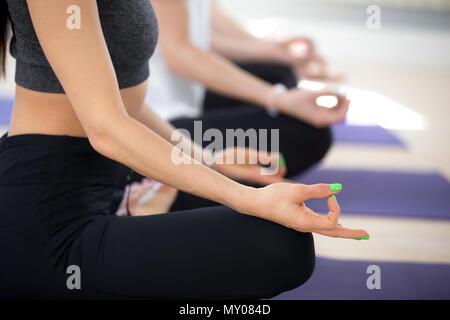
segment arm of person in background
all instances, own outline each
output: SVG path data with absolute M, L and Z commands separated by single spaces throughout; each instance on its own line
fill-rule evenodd
M 252 41 L 257 41 L 261 40 L 245 30 L 241 25 L 237 23 L 224 12 L 220 7 L 217 0 L 211 0 L 211 10 L 212 8 L 211 17 L 211 27 L 216 31 L 227 35 L 231 37 Z
M 189 20 L 187 4 L 185 0 L 151 0 L 153 6 L 157 15 L 160 26 L 160 31 L 159 44 L 165 59 L 168 68 L 174 73 L 189 79 L 203 84 L 210 89 L 215 91 L 260 105 L 264 105 L 271 94 L 271 85 L 236 67 L 228 60 L 216 54 L 200 49 L 191 43 L 189 35 Z
M 210 90 L 263 107 L 268 107 L 300 119 L 318 127 L 324 127 L 336 122 L 344 121 L 348 106 L 348 100 L 343 96 L 339 96 L 337 105 L 333 108 L 323 108 L 316 105 L 316 97 L 324 95 L 334 95 L 333 92 L 325 91 L 313 92 L 297 89 L 292 89 L 285 93 L 276 92 L 271 84 L 258 78 L 236 66 L 225 58 L 210 51 L 203 50 L 197 47 L 190 41 L 188 8 L 185 0 L 151 0 L 157 15 L 160 26 L 160 33 L 159 44 L 168 67 L 173 73 L 202 84 Z
M 103 34 L 96 1 L 88 0 L 75 0 L 83 13 L 83 27 L 73 32 L 66 27 L 66 7 L 74 4 L 74 0 L 26 0 L 34 28 L 45 55 L 63 88 L 94 149 L 104 156 L 122 163 L 145 176 L 150 177 L 181 190 L 224 204 L 242 213 L 249 214 L 276 222 L 300 231 L 310 231 L 328 235 L 350 238 L 359 238 L 368 235 L 365 231 L 342 228 L 338 223 L 340 210 L 337 202 L 333 200 L 332 195 L 338 193 L 325 184 L 310 186 L 298 184 L 281 183 L 258 189 L 241 185 L 201 164 L 184 163 L 176 164 L 172 161 L 173 146 L 151 129 L 129 116 L 123 103 L 114 69 Z M 328 198 L 330 213 L 326 216 L 321 216 L 308 211 L 303 202 L 312 197 Z
M 231 147 L 219 152 L 213 154 L 208 149 L 204 149 L 187 136 L 182 136 L 181 131 L 176 132 L 177 129 L 170 123 L 162 119 L 153 111 L 149 105 L 145 105 L 135 114 L 131 114 L 131 116 L 153 130 L 168 142 L 173 144 L 199 161 L 230 178 L 241 181 L 245 181 L 263 186 L 279 182 L 285 182 L 284 176 L 286 173 L 286 169 L 284 165 L 280 165 L 281 161 L 280 154 L 272 154 L 264 152 L 260 152 L 246 148 L 237 148 Z M 226 163 L 226 157 L 236 159 L 233 163 Z M 272 167 L 272 171 L 265 170 L 268 166 Z M 244 160 L 241 162 L 236 161 L 239 158 Z M 182 137 L 181 141 L 176 137 Z
M 288 41 L 281 42 L 265 40 L 254 36 L 248 32 L 231 18 L 221 9 L 216 0 L 213 0 L 211 14 L 211 46 L 214 51 L 223 56 L 231 60 L 238 62 L 245 62 L 249 61 L 256 62 L 267 62 L 278 63 L 294 67 L 298 65 L 307 63 L 310 58 L 314 47 L 312 41 L 305 37 L 297 37 Z M 302 56 L 291 49 L 295 43 L 299 44 L 302 43 L 305 49 Z
M 268 62 L 284 64 L 292 68 L 293 72 L 300 78 L 306 78 L 312 80 L 317 80 L 335 82 L 339 82 L 343 80 L 343 76 L 339 74 L 330 74 L 326 60 L 318 53 L 314 44 L 310 38 L 303 36 L 290 37 L 279 41 L 261 39 L 252 35 L 243 28 L 232 19 L 221 9 L 216 0 L 212 0 L 211 46 L 214 51 L 236 62 L 245 62 L 249 61 L 258 62 Z

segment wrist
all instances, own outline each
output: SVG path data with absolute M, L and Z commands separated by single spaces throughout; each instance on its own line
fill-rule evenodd
M 203 149 L 202 150 L 202 160 L 203 164 L 214 170 L 215 170 L 216 164 L 216 158 L 214 154 L 213 154 L 211 150 L 205 148 Z
M 274 85 L 273 85 L 270 93 L 267 98 L 265 106 L 270 114 L 272 115 L 276 115 L 278 111 L 282 110 L 283 102 L 283 98 L 288 90 L 285 85 L 281 84 L 276 84 Z
M 265 48 L 264 53 L 265 59 L 268 61 L 277 62 L 281 62 L 280 55 L 280 51 L 276 42 L 269 40 L 262 40 L 263 43 Z
M 253 200 L 255 197 L 258 189 L 253 187 L 248 186 L 235 182 L 235 187 L 232 195 L 230 195 L 229 200 L 227 206 L 241 213 L 253 215 L 254 210 L 253 209 Z
M 270 41 L 265 41 L 266 45 L 265 55 L 266 55 L 267 60 L 281 64 L 291 66 L 294 62 L 292 58 L 287 52 L 284 48 L 281 47 L 279 42 L 268 40 Z

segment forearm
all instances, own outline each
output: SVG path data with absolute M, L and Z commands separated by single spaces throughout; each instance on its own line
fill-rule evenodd
M 224 12 L 223 11 L 218 4 L 217 1 L 213 0 L 212 3 L 212 10 L 211 14 L 212 16 L 211 23 L 211 27 L 212 31 L 233 37 L 238 39 L 250 41 L 259 39 L 254 36 L 245 30 L 242 26 L 237 23 Z
M 273 54 L 271 43 L 263 40 L 254 36 L 248 32 L 225 13 L 221 9 L 218 5 L 217 1 L 213 1 L 212 9 L 211 34 L 211 42 L 212 50 L 225 57 L 231 60 L 240 62 L 251 61 L 271 61 L 280 62 L 277 56 Z
M 276 53 L 273 42 L 271 42 L 260 39 L 244 39 L 228 35 L 214 30 L 211 35 L 211 47 L 213 51 L 228 59 L 238 62 L 264 62 L 279 63 L 288 65 L 292 62 L 281 55 Z
M 188 151 L 188 154 L 193 157 L 197 160 L 209 165 L 213 162 L 213 157 L 211 153 L 204 150 L 201 146 L 197 144 L 191 139 L 187 137 L 180 142 L 174 140 L 176 128 L 169 122 L 162 119 L 153 111 L 149 105 L 144 104 L 137 115 L 134 118 L 155 132 L 165 140 L 174 145 L 175 145 L 183 150 Z
M 241 212 L 245 211 L 245 200 L 254 189 L 240 184 L 199 163 L 194 164 L 194 160 L 186 155 L 182 155 L 180 151 L 153 131 L 134 119 L 124 115 L 111 120 L 115 123 L 114 130 L 106 128 L 99 132 L 90 135 L 91 143 L 97 151 L 107 157 L 122 163 L 139 173 L 186 192 L 221 203 Z M 174 157 L 181 157 L 184 161 L 181 165 L 174 162 Z
M 170 68 L 175 73 L 179 75 L 202 84 L 209 89 L 221 94 L 262 106 L 266 105 L 272 90 L 271 84 L 262 80 L 239 68 L 226 59 L 216 54 L 206 51 L 200 49 L 190 45 L 186 45 L 186 47 L 175 50 L 168 50 L 164 52 Z
M 272 41 L 266 41 L 253 35 L 248 32 L 231 18 L 218 6 L 217 1 L 213 1 L 211 28 L 211 39 L 212 49 L 219 54 L 234 61 L 251 61 L 274 62 L 288 65 L 292 65 L 298 62 L 295 56 L 291 56 L 279 48 L 276 42 Z

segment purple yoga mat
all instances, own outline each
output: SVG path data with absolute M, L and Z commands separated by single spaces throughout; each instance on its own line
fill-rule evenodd
M 395 147 L 399 147 L 403 148 L 405 147 L 404 143 L 400 140 L 393 134 L 389 131 L 379 126 L 373 125 L 368 126 L 356 125 L 340 124 L 332 125 L 332 129 L 334 140 L 337 143 L 353 144 L 378 145 L 385 145 Z
M 438 173 L 411 173 L 355 170 L 348 170 L 314 169 L 294 180 L 305 184 L 326 183 L 340 183 L 344 186 L 337 198 L 343 213 L 370 214 L 386 216 L 433 218 L 450 219 L 450 183 Z M 312 209 L 319 212 L 328 212 L 327 202 L 322 199 L 312 199 L 307 201 L 307 205 Z
M 13 100 L 11 99 L 4 98 L 0 98 L 0 126 L 3 125 L 7 126 L 8 125 L 9 125 L 12 110 L 13 106 Z
M 444 264 L 426 264 L 412 263 L 339 260 L 324 258 L 317 258 L 315 271 L 312 276 L 304 285 L 273 298 L 275 300 L 331 299 L 345 300 L 350 299 L 450 299 L 450 265 Z M 377 265 L 380 269 L 380 279 L 381 289 L 368 290 L 367 285 L 367 279 L 374 272 L 366 273 L 369 265 Z

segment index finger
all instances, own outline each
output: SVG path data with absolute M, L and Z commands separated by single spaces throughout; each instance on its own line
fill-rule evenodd
M 340 208 L 337 202 L 330 196 L 328 199 L 328 205 L 330 210 L 327 216 L 318 214 L 311 210 L 307 214 L 302 224 L 306 230 L 323 230 L 321 231 L 329 230 L 333 230 L 336 228 L 337 224 L 340 214 Z

